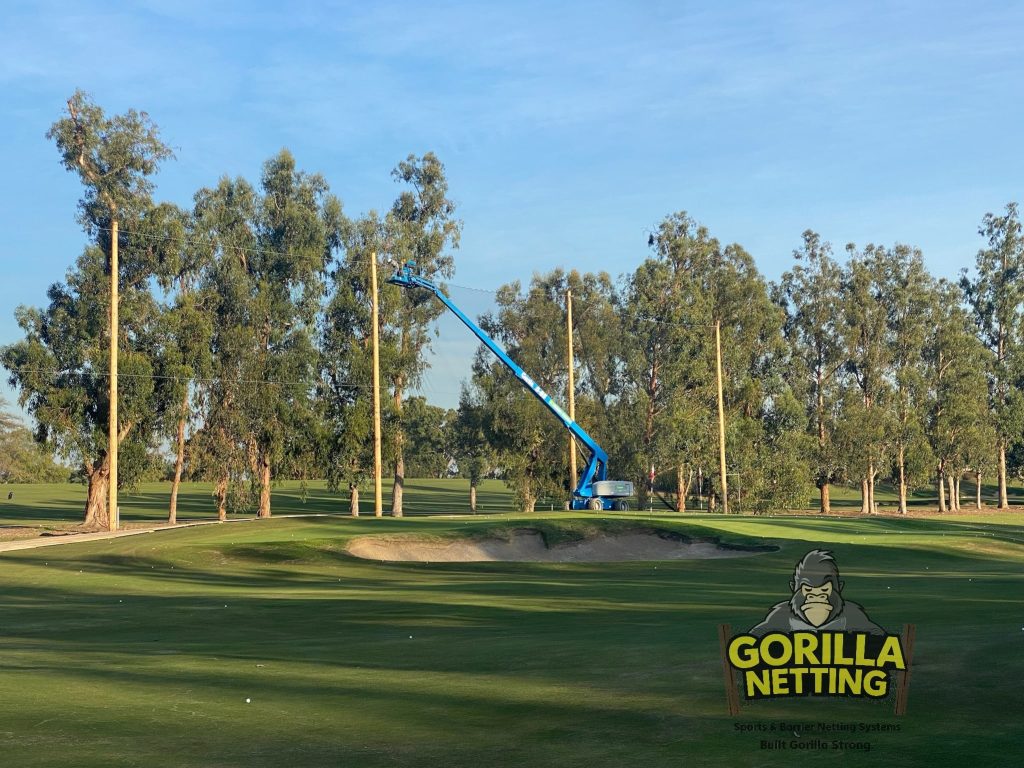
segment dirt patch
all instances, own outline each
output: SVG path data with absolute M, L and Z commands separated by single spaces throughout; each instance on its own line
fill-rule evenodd
M 713 541 L 693 540 L 651 532 L 635 532 L 616 534 L 603 534 L 577 541 L 559 544 L 549 549 L 541 532 L 525 529 L 513 531 L 508 538 L 452 539 L 428 539 L 412 536 L 393 537 L 367 536 L 352 539 L 345 551 L 358 558 L 383 561 L 438 562 L 473 562 L 496 561 L 523 562 L 606 562 L 707 559 L 746 557 L 773 551 L 773 547 L 748 548 L 728 547 Z
M 7 541 L 11 541 L 35 538 L 41 535 L 41 529 L 16 526 L 2 526 L 0 529 L 0 542 Z

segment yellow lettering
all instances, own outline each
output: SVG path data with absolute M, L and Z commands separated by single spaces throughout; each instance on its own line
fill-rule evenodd
M 850 693 L 854 695 L 861 695 L 861 690 L 862 670 L 856 669 L 838 668 L 839 686 L 839 694 Z
M 814 677 L 813 690 L 816 693 L 823 693 L 823 678 L 828 674 L 829 669 L 825 667 L 816 667 L 810 669 Z
M 857 666 L 875 666 L 876 663 L 874 659 L 866 655 L 866 650 L 867 636 L 864 634 L 857 634 L 855 638 L 855 662 Z
M 769 696 L 771 693 L 770 670 L 765 669 L 758 672 L 748 670 L 744 675 L 747 699 L 753 698 L 755 689 L 762 695 Z
M 853 658 L 844 655 L 844 634 L 832 634 L 835 644 L 834 661 L 833 663 L 838 666 L 849 666 L 853 665 Z
M 782 668 L 776 668 L 771 670 L 772 688 L 773 695 L 788 695 L 789 693 L 787 674 L 790 670 Z
M 796 668 L 791 668 L 790 671 L 793 677 L 794 689 L 794 693 L 801 696 L 804 692 L 804 684 L 803 686 L 804 676 L 809 672 L 808 668 L 802 667 L 798 667 Z
M 761 658 L 768 666 L 781 666 L 787 664 L 792 656 L 792 645 L 790 640 L 786 635 L 779 633 L 771 633 L 762 638 L 760 648 Z M 778 655 L 773 654 L 771 649 L 773 643 L 781 647 Z
M 880 667 L 890 663 L 894 665 L 896 670 L 906 670 L 905 662 L 899 637 L 894 635 L 888 635 L 885 639 L 877 660 L 877 665 Z
M 867 672 L 864 677 L 864 692 L 869 696 L 877 698 L 883 697 L 887 694 L 888 677 L 887 673 L 881 670 L 875 669 Z
M 816 651 L 818 647 L 818 638 L 816 634 L 805 632 L 799 632 L 794 634 L 794 656 L 793 660 L 794 664 L 818 665 L 819 663 Z
M 757 642 L 754 637 L 746 635 L 741 635 L 734 638 L 730 643 L 728 653 L 729 659 L 731 664 L 738 669 L 750 669 L 758 665 L 759 659 L 758 653 L 755 647 Z

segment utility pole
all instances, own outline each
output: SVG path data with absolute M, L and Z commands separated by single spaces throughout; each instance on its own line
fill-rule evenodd
M 575 389 L 574 380 L 574 342 L 572 312 L 572 298 L 571 289 L 567 289 L 566 293 L 568 366 L 568 413 L 571 420 L 575 421 L 574 393 Z M 570 433 L 568 438 L 569 454 L 570 489 L 575 488 L 577 481 L 577 463 L 575 437 Z
M 720 320 L 715 320 L 716 363 L 717 395 L 718 415 L 720 472 L 722 495 L 722 508 L 723 514 L 728 514 L 728 496 L 726 462 L 725 429 L 721 347 L 720 332 Z
M 118 337 L 119 272 L 118 255 L 119 222 L 115 211 L 111 224 L 111 251 L 110 256 L 111 278 L 109 400 L 108 449 L 109 471 L 108 504 L 108 530 L 116 531 L 119 526 L 118 493 Z
M 372 301 L 372 315 L 371 322 L 372 330 L 373 404 L 374 456 L 375 510 L 375 517 L 383 517 L 382 489 L 381 430 L 379 377 L 379 331 L 377 269 L 376 253 L 371 253 L 370 266 Z

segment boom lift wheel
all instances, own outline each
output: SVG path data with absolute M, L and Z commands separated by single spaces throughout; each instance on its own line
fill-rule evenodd
M 621 500 L 614 503 L 614 507 L 615 511 L 624 512 L 628 511 L 629 507 L 627 501 Z
M 603 505 L 602 501 L 598 498 L 593 498 L 588 501 L 587 508 L 592 511 L 599 511 L 603 510 Z

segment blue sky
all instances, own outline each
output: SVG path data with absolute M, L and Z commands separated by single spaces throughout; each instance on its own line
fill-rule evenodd
M 841 249 L 846 242 L 918 245 L 934 274 L 951 277 L 974 262 L 981 217 L 1021 197 L 1024 159 L 1021 152 L 1024 6 L 1013 3 L 871 2 L 587 3 L 231 3 L 152 0 L 148 2 L 6 2 L 0 24 L 0 79 L 3 134 L 0 152 L 7 179 L 0 192 L 6 223 L 0 241 L 0 345 L 20 337 L 12 314 L 18 304 L 44 305 L 46 287 L 61 278 L 84 244 L 74 216 L 80 188 L 43 135 L 75 88 L 85 89 L 110 113 L 133 107 L 148 111 L 178 155 L 158 176 L 157 197 L 188 205 L 193 192 L 227 174 L 257 179 L 262 161 L 286 145 L 304 169 L 324 173 L 350 214 L 387 206 L 397 191 L 388 171 L 407 154 L 434 151 L 443 160 L 465 228 L 454 283 L 491 288 L 556 266 L 627 273 L 646 255 L 646 233 L 667 213 L 685 209 L 722 241 L 742 243 L 770 280 L 786 269 L 803 230 L 812 227 Z M 438 404 L 453 405 L 475 345 L 465 330 L 446 322 L 423 391 Z M 488 294 L 455 289 L 454 296 L 472 314 L 489 308 Z

